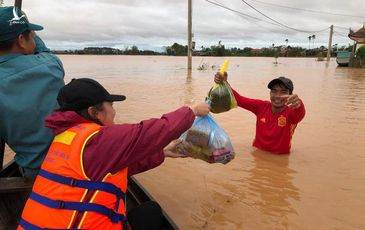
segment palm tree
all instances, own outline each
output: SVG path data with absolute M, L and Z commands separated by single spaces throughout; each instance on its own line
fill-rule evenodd
M 312 36 L 310 36 L 308 37 L 309 41 L 309 50 L 310 48 L 310 43 Z
M 313 45 L 313 49 L 314 47 L 314 41 L 316 37 L 315 35 L 312 35 Z
M 286 39 L 285 40 L 286 44 L 285 51 L 286 56 L 288 56 L 288 41 L 290 40 Z

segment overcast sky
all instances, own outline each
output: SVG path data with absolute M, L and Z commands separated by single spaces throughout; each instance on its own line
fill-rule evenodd
M 365 0 L 359 0 L 218 0 L 193 0 L 193 30 L 197 50 L 202 46 L 209 47 L 213 45 L 217 45 L 219 41 L 227 47 L 251 47 L 256 48 L 269 47 L 273 44 L 278 45 L 286 45 L 285 39 L 288 39 L 288 45 L 309 48 L 328 45 L 330 24 L 334 26 L 333 44 L 346 45 L 354 43 L 347 36 L 349 27 L 355 30 L 360 29 L 365 22 Z M 51 49 L 73 49 L 91 46 L 105 46 L 123 49 L 135 45 L 140 49 L 149 49 L 162 51 L 163 47 L 170 46 L 175 42 L 185 45 L 187 44 L 187 17 L 188 0 L 75 0 L 71 1 L 59 0 L 23 0 L 23 9 L 27 14 L 30 21 L 45 27 L 39 34 Z M 3 0 L 4 5 L 13 5 L 14 0 Z M 309 41 L 308 36 L 314 34 L 316 39 Z M 260 12 L 256 12 L 250 5 Z

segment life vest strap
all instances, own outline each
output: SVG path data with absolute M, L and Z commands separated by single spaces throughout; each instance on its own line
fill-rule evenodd
M 109 217 L 110 219 L 113 223 L 117 223 L 120 221 L 126 222 L 127 220 L 126 216 L 123 215 L 115 212 L 113 210 L 106 207 L 102 205 L 98 204 L 83 202 L 73 202 L 57 200 L 50 199 L 34 192 L 33 191 L 30 195 L 30 199 L 31 199 L 39 203 L 51 208 L 62 209 L 72 210 L 83 211 L 89 211 L 96 212 L 105 216 Z
M 21 218 L 19 222 L 19 225 L 23 228 L 27 230 L 41 230 L 44 228 L 41 228 L 28 222 L 22 218 Z
M 56 230 L 60 230 L 60 228 L 42 228 L 35 225 L 31 223 L 30 223 L 22 218 L 21 218 L 19 222 L 19 225 L 23 228 L 27 230 L 52 230 L 52 229 Z M 80 230 L 77 228 L 70 228 L 70 230 Z
M 57 174 L 41 169 L 39 173 L 39 175 L 45 178 L 62 184 L 71 186 L 72 187 L 76 187 L 83 188 L 91 190 L 99 190 L 113 194 L 117 196 L 118 200 L 122 198 L 123 200 L 125 199 L 125 195 L 121 190 L 121 189 L 110 183 L 106 182 L 93 181 L 81 180 L 75 179 L 71 177 L 67 177 Z

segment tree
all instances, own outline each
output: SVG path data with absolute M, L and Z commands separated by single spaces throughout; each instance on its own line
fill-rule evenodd
M 138 47 L 134 45 L 130 48 L 132 49 L 128 49 L 128 47 L 125 52 L 125 54 L 132 55 L 138 55 L 140 53 Z
M 361 58 L 365 58 L 365 46 L 361 46 L 360 49 L 359 47 L 356 53 L 357 56 Z
M 308 37 L 309 41 L 309 45 L 308 49 L 310 49 L 310 44 L 312 36 L 310 36 Z
M 274 64 L 278 64 L 279 51 L 275 51 L 274 56 L 275 60 Z
M 243 56 L 252 56 L 252 51 L 251 53 L 252 49 L 253 48 L 247 47 L 245 47 L 242 51 Z
M 211 46 L 211 49 L 213 56 L 225 56 L 226 50 L 225 51 L 225 46 L 219 43 L 218 46 Z
M 351 52 L 353 51 L 354 47 L 354 45 L 352 45 L 349 43 L 345 50 Z
M 290 47 L 290 49 L 288 49 L 288 56 L 291 57 L 296 57 L 305 56 L 305 49 L 301 47 Z
M 360 60 L 360 66 L 363 66 L 365 61 L 365 46 L 361 46 L 357 51 L 356 54 L 357 58 L 361 59 Z
M 312 37 L 313 45 L 312 49 L 313 47 L 314 49 L 314 41 L 316 37 L 315 35 L 310 36 Z
M 184 46 L 177 43 L 175 43 L 170 47 L 166 47 L 166 51 L 167 55 L 182 56 L 186 56 L 187 54 L 187 46 Z

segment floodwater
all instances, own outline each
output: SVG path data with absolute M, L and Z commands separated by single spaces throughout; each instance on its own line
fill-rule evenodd
M 241 94 L 251 98 L 270 99 L 267 84 L 272 78 L 283 75 L 292 79 L 294 83 L 294 91 L 304 102 L 307 112 L 306 116 L 297 128 L 292 141 L 292 151 L 290 155 L 275 155 L 254 149 L 251 145 L 255 132 L 255 115 L 240 108 L 221 114 L 213 114 L 214 118 L 230 137 L 236 152 L 236 158 L 226 165 L 216 164 L 209 164 L 200 160 L 188 158 L 176 159 L 168 159 L 159 167 L 136 176 L 139 180 L 181 229 L 311 229 L 365 229 L 364 215 L 365 211 L 365 69 L 339 68 L 333 59 L 329 62 L 319 62 L 312 58 L 278 58 L 279 64 L 273 64 L 274 58 L 263 58 L 229 57 L 230 63 L 228 71 L 230 84 Z M 193 72 L 187 73 L 185 57 L 140 56 L 78 56 L 60 56 L 64 64 L 66 72 L 66 82 L 75 77 L 92 77 L 98 80 L 112 92 L 126 94 L 127 101 L 114 104 L 117 111 L 116 122 L 138 122 L 143 119 L 157 117 L 182 105 L 203 101 L 213 82 L 213 75 L 226 58 L 220 57 L 193 57 Z M 207 70 L 200 71 L 196 68 L 204 63 L 210 66 Z

